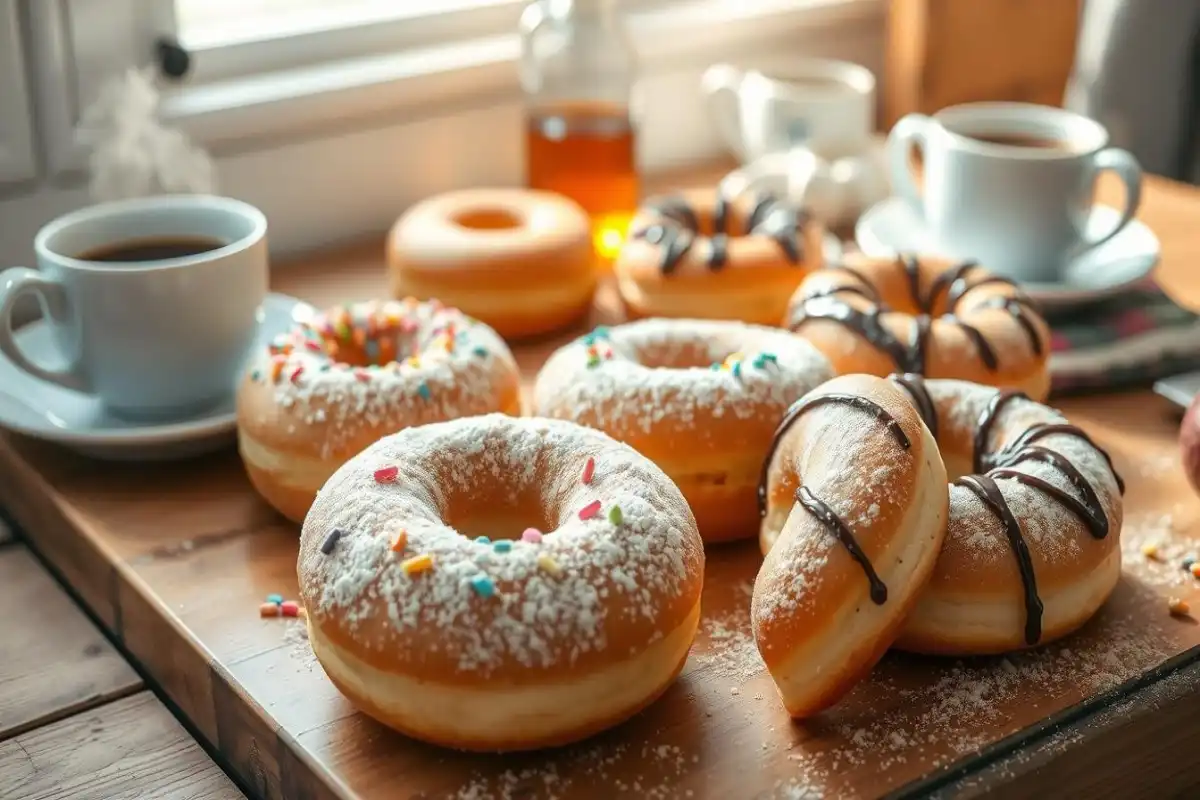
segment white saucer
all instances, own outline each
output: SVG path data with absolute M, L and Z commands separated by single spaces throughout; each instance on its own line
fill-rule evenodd
M 1118 294 L 1147 277 L 1158 263 L 1161 250 L 1157 238 L 1147 226 L 1135 219 L 1108 242 L 1071 261 L 1065 267 L 1063 281 L 1052 283 L 1022 283 L 1024 291 L 1046 311 L 1059 311 L 1099 301 Z M 900 198 L 892 197 L 873 206 L 858 221 L 855 231 L 857 244 L 864 253 L 874 256 L 892 256 L 898 251 L 937 254 L 940 248 L 918 214 Z M 1120 214 L 1110 206 L 1096 205 L 1088 224 L 1089 231 L 1096 235 L 1111 229 Z
M 61 444 L 88 456 L 109 460 L 165 460 L 189 457 L 221 448 L 232 441 L 236 423 L 234 392 L 208 412 L 192 419 L 169 423 L 141 424 L 112 416 L 96 398 L 39 381 L 16 367 L 0 354 L 0 426 L 36 438 Z M 289 296 L 271 293 L 258 311 L 259 329 L 257 346 L 266 346 L 269 340 L 312 313 L 312 307 Z M 36 361 L 53 363 L 55 356 L 49 328 L 40 321 L 22 328 L 16 335 L 18 345 Z

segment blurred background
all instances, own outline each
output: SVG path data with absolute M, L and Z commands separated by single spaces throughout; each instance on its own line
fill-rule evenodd
M 151 70 L 161 96 L 158 114 L 212 155 L 220 190 L 260 206 L 272 221 L 272 253 L 285 255 L 383 232 L 406 206 L 423 197 L 458 187 L 521 184 L 525 179 L 518 0 L 0 0 L 0 263 L 26 262 L 35 229 L 56 215 L 89 202 L 86 146 L 80 141 L 80 120 L 108 83 L 130 68 Z M 717 61 L 784 73 L 792 60 L 819 57 L 857 62 L 878 79 L 876 126 L 882 132 L 903 114 L 970 100 L 1017 100 L 1064 105 L 1096 117 L 1152 172 L 1190 183 L 1200 179 L 1198 135 L 1200 3 L 1188 0 L 626 0 L 621 5 L 638 59 L 638 166 L 648 176 L 704 165 L 734 163 L 699 90 L 701 74 Z

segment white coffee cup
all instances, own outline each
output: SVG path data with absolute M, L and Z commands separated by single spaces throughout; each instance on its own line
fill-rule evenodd
M 770 73 L 723 64 L 712 65 L 703 75 L 702 84 L 714 123 L 728 145 L 743 163 L 753 162 L 768 154 L 786 151 L 795 147 L 807 148 L 824 160 L 833 160 L 862 153 L 869 145 L 874 125 L 875 79 L 870 70 L 853 63 L 822 59 L 803 59 L 786 68 Z
M 180 418 L 228 397 L 257 332 L 256 311 L 267 293 L 268 275 L 265 216 L 253 206 L 229 198 L 200 195 L 175 195 L 104 203 L 69 213 L 45 225 L 35 237 L 34 248 L 39 270 L 17 267 L 0 272 L 0 350 L 17 366 L 38 379 L 97 396 L 113 413 L 135 419 Z M 37 296 L 59 353 L 61 365 L 36 363 L 22 352 L 13 335 L 11 317 L 19 297 Z M 142 258 L 153 245 L 161 253 L 196 251 L 189 254 L 150 260 Z
M 1111 239 L 1135 216 L 1140 200 L 1141 170 L 1135 158 L 1125 150 L 1108 146 L 1108 131 L 1093 119 L 1059 108 L 1029 104 L 988 102 L 949 106 L 931 117 L 912 113 L 899 121 L 889 135 L 887 146 L 892 188 L 918 211 L 941 249 L 952 257 L 977 259 L 994 272 L 1020 281 L 1057 282 L 1069 260 Z M 1126 202 L 1116 227 L 1097 238 L 1087 239 L 1087 222 L 1093 207 L 1094 183 L 1104 170 L 1114 171 L 1125 184 Z M 921 150 L 923 165 L 923 193 L 917 186 L 909 163 L 913 146 Z

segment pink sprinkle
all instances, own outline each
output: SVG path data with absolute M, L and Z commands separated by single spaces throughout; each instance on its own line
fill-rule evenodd
M 601 503 L 599 500 L 595 500 L 579 511 L 579 518 L 582 520 L 586 520 L 596 517 L 601 508 Z
M 289 617 L 297 617 L 299 614 L 299 607 L 297 603 L 293 601 L 286 601 L 281 604 L 280 609 L 282 616 Z
M 322 349 L 318 343 L 311 340 L 307 340 L 303 343 L 307 349 L 311 351 L 318 352 Z
M 363 370 L 355 370 L 354 375 L 359 381 L 366 382 L 370 380 L 370 375 L 367 371 Z
M 525 542 L 536 544 L 542 542 L 543 536 L 541 532 L 535 528 L 530 527 L 524 530 L 520 539 Z
M 374 472 L 374 478 L 377 483 L 391 483 L 395 481 L 398 475 L 398 466 L 391 466 L 379 469 Z
M 589 457 L 584 467 L 582 475 L 582 483 L 585 484 L 591 484 L 595 469 L 595 462 L 593 457 Z
M 296 383 L 299 378 L 304 370 L 303 366 L 298 366 L 291 374 L 289 379 L 292 383 Z

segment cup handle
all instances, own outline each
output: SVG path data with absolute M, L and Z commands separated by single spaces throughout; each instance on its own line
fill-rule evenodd
M 742 71 L 728 64 L 715 64 L 705 71 L 701 79 L 701 87 L 708 100 L 709 115 L 718 131 L 728 146 L 740 157 L 745 158 L 745 144 L 742 139 L 739 121 L 739 91 L 744 75 Z
M 889 170 L 893 191 L 914 209 L 920 216 L 924 216 L 923 201 L 909 165 L 909 155 L 914 144 L 924 155 L 926 148 L 926 141 L 929 128 L 933 121 L 930 117 L 920 114 L 908 114 L 897 122 L 888 135 L 886 147 Z
M 48 369 L 34 362 L 25 355 L 17 344 L 13 334 L 12 315 L 18 301 L 23 295 L 33 294 L 39 297 L 51 320 L 63 319 L 68 312 L 68 301 L 62 285 L 34 270 L 22 267 L 17 267 L 0 272 L 0 351 L 16 366 L 36 378 L 81 392 L 90 392 L 90 386 L 81 368 L 77 357 L 61 370 Z
M 1125 207 L 1117 224 L 1107 233 L 1094 239 L 1085 239 L 1080 252 L 1093 249 L 1107 242 L 1129 224 L 1135 216 L 1140 204 L 1141 194 L 1142 171 L 1136 158 L 1125 149 L 1111 147 L 1098 151 L 1093 158 L 1093 164 L 1097 176 L 1103 171 L 1113 171 L 1124 184 L 1126 196 Z

